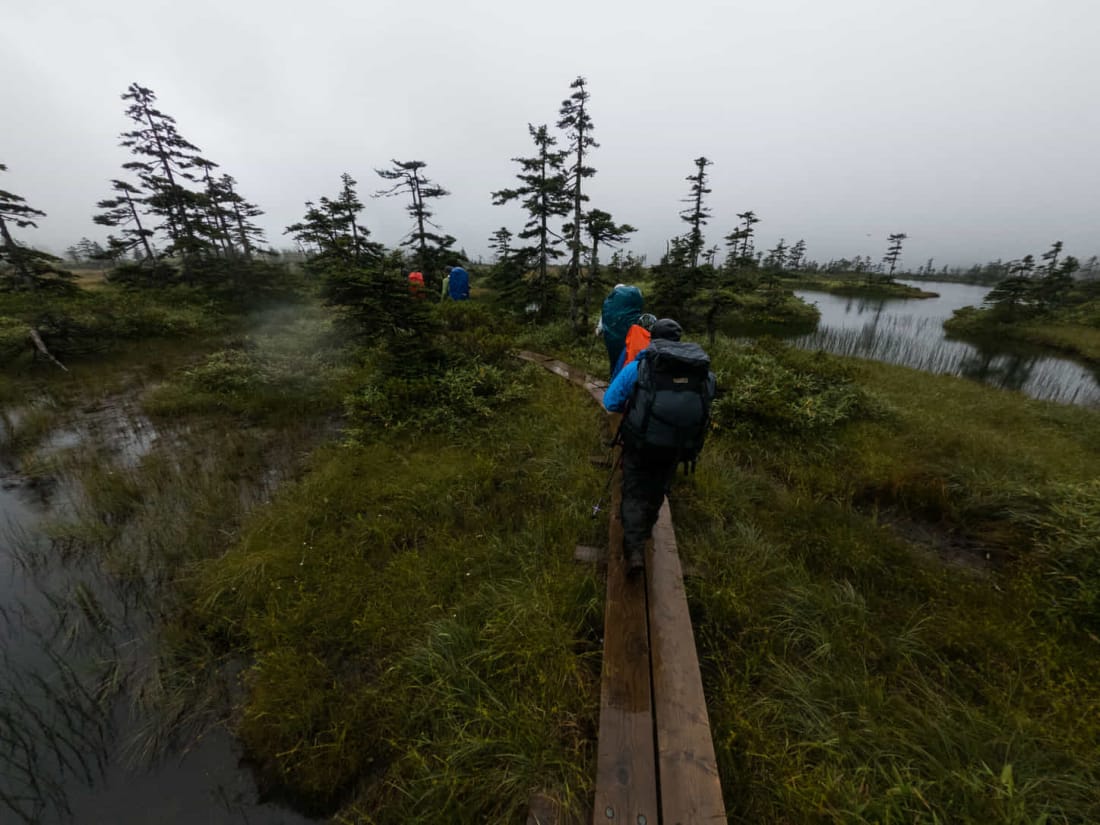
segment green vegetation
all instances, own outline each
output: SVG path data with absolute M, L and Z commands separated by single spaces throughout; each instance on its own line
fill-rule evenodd
M 449 407 L 434 409 L 438 432 L 405 431 L 325 449 L 311 459 L 310 473 L 255 516 L 238 547 L 201 571 L 196 583 L 196 605 L 206 634 L 255 659 L 245 678 L 248 694 L 238 726 L 245 745 L 271 778 L 315 810 L 342 803 L 343 820 L 380 822 L 511 821 L 521 817 L 531 790 L 547 790 L 578 811 L 591 787 L 597 715 L 601 593 L 593 574 L 570 561 L 578 537 L 596 541 L 601 528 L 588 517 L 601 477 L 585 460 L 599 445 L 598 414 L 571 386 L 518 364 L 507 371 L 530 382 L 530 391 L 502 414 L 446 426 Z
M 33 350 L 29 336 L 30 328 L 35 328 L 57 358 L 101 353 L 141 339 L 192 337 L 215 333 L 225 328 L 233 309 L 213 299 L 209 294 L 192 287 L 180 286 L 158 290 L 130 290 L 119 287 L 104 286 L 96 289 L 77 289 L 65 294 L 50 296 L 48 300 L 33 292 L 0 292 L 0 357 L 9 367 L 31 360 Z
M 1076 263 L 1070 257 L 1059 266 L 1053 258 L 1041 275 L 1031 276 L 1031 268 L 1013 270 L 1021 273 L 1002 281 L 987 297 L 984 308 L 964 307 L 943 325 L 947 332 L 961 337 L 1011 339 L 1047 346 L 1072 355 L 1094 365 L 1100 365 L 1100 280 L 1075 281 L 1070 278 Z
M 1100 665 L 1097 549 L 1100 533 L 1095 466 L 1100 454 L 1100 426 L 1093 411 L 1035 403 L 970 383 L 872 363 L 849 366 L 835 358 L 781 350 L 748 352 L 726 346 L 716 352 L 728 389 L 716 412 L 719 433 L 699 467 L 696 484 L 673 505 L 682 552 L 701 573 L 689 586 L 718 756 L 731 816 L 748 821 L 1088 822 L 1100 815 L 1096 751 L 1100 691 L 1089 675 Z
M 536 156 L 520 159 L 519 187 L 494 192 L 496 202 L 520 201 L 528 215 L 523 232 L 498 229 L 489 301 L 456 304 L 410 294 L 404 270 L 415 262 L 432 286 L 457 239 L 433 230 L 432 201 L 449 193 L 424 176 L 425 161 L 398 161 L 378 174 L 408 199 L 410 255 L 370 241 L 352 176 L 286 230 L 299 242 L 316 295 L 287 270 L 256 260 L 264 240 L 248 219 L 258 215 L 157 109 L 151 89 L 129 87 L 133 183 L 115 180 L 98 222 L 120 230 L 103 249 L 117 264 L 97 289 L 68 286 L 49 260 L 4 237 L 0 308 L 0 398 L 17 413 L 4 415 L 3 440 L 27 477 L 67 475 L 83 493 L 66 520 L 49 526 L 56 547 L 88 562 L 146 609 L 157 651 L 133 675 L 112 660 L 93 694 L 104 717 L 127 684 L 150 718 L 140 748 L 153 755 L 168 741 L 230 723 L 268 790 L 345 823 L 515 822 L 538 791 L 580 816 L 593 794 L 603 608 L 599 575 L 571 561 L 575 543 L 603 543 L 607 517 L 591 518 L 605 477 L 587 459 L 601 449 L 602 414 L 581 391 L 512 357 L 515 346 L 543 350 L 603 375 L 604 353 L 596 340 L 581 337 L 592 291 L 614 280 L 644 281 L 652 308 L 707 336 L 722 393 L 713 406 L 713 435 L 692 482 L 677 481 L 673 506 L 684 559 L 701 574 L 687 583 L 727 805 L 735 820 L 796 823 L 851 822 L 1087 823 L 1100 820 L 1100 555 L 1100 427 L 1095 411 L 1039 403 L 966 382 L 723 336 L 739 324 L 815 321 L 817 313 L 790 293 L 795 286 L 873 297 L 928 297 L 891 281 L 906 235 L 893 233 L 881 278 L 866 260 L 852 279 L 806 262 L 804 241 L 756 252 L 754 211 L 740 213 L 721 265 L 706 241 L 709 160 L 697 157 L 683 219 L 689 228 L 652 270 L 618 253 L 601 274 L 598 249 L 620 245 L 634 229 L 597 208 L 582 212 L 591 126 L 583 78 L 561 111 L 567 151 L 547 127 L 530 126 Z M 1040 279 L 1025 259 L 984 310 L 959 313 L 957 331 L 1039 336 L 1095 357 L 1100 319 L 1095 286 L 1075 283 L 1056 243 Z M 125 386 L 163 436 L 152 451 L 112 456 L 98 445 L 52 450 L 48 440 L 75 408 Z M 80 369 L 72 387 L 28 354 L 32 329 Z M 18 228 L 42 214 L 11 193 L 0 193 L 0 210 Z M 100 625 L 111 612 L 81 591 L 79 608 Z M 110 352 L 99 376 L 84 355 Z
M 868 282 L 865 276 L 855 273 L 831 273 L 821 275 L 806 272 L 783 278 L 781 282 L 785 287 L 807 289 L 857 297 L 876 298 L 929 298 L 938 297 L 937 293 L 922 290 L 916 287 L 887 280 L 878 279 Z

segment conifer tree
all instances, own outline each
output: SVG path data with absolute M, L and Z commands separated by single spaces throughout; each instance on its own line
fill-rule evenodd
M 1052 275 L 1056 273 L 1058 260 L 1063 248 L 1063 242 L 1060 240 L 1054 242 L 1049 250 L 1042 255 L 1042 260 L 1046 262 L 1043 270 L 1045 275 Z
M 264 230 L 252 223 L 251 219 L 264 214 L 262 210 L 239 195 L 236 191 L 236 180 L 228 174 L 223 174 L 218 181 L 218 189 L 231 214 L 231 221 L 235 229 L 236 239 L 247 260 L 252 261 L 254 252 L 261 250 L 266 241 Z
M 138 206 L 141 201 L 141 190 L 123 180 L 113 179 L 112 188 L 117 196 L 97 202 L 97 207 L 103 211 L 92 218 L 96 224 L 112 228 L 121 228 L 121 238 L 109 234 L 107 253 L 111 258 L 118 259 L 124 256 L 127 252 L 140 247 L 144 254 L 144 258 L 155 265 L 156 257 L 151 242 L 154 233 L 142 224 Z
M 805 254 L 806 246 L 804 239 L 801 239 L 790 247 L 787 258 L 787 265 L 790 270 L 797 271 L 802 265 Z
M 314 269 L 325 269 L 334 264 L 346 267 L 361 267 L 377 262 L 383 254 L 382 245 L 369 241 L 369 230 L 358 222 L 358 214 L 365 209 L 355 190 L 356 181 L 346 172 L 341 177 L 342 187 L 339 195 L 334 199 L 320 197 L 319 206 L 310 201 L 306 202 L 306 213 L 303 220 L 287 227 L 284 234 L 291 234 L 313 257 Z
M 583 247 L 584 220 L 582 214 L 582 204 L 590 199 L 582 191 L 583 180 L 594 175 L 596 170 L 586 164 L 585 159 L 588 152 L 600 145 L 590 136 L 594 127 L 587 108 L 590 97 L 584 77 L 578 76 L 569 87 L 574 90 L 570 97 L 562 102 L 559 114 L 558 128 L 567 130 L 568 152 L 571 161 L 566 171 L 566 193 L 572 202 L 573 218 L 567 232 L 571 257 L 566 279 L 570 296 L 570 318 L 575 327 L 577 323 L 577 304 L 581 277 L 580 270 Z
M 442 258 L 457 239 L 449 235 L 431 231 L 440 227 L 431 220 L 434 213 L 429 202 L 450 195 L 449 191 L 427 178 L 422 172 L 427 163 L 418 160 L 408 161 L 391 160 L 393 167 L 389 169 L 375 169 L 376 173 L 385 180 L 396 182 L 391 188 L 378 191 L 374 197 L 385 197 L 408 193 L 409 202 L 405 209 L 415 222 L 414 229 L 401 245 L 415 248 L 418 268 L 422 271 L 430 288 L 435 282 L 436 272 L 441 266 Z
M 564 255 L 557 247 L 562 238 L 550 229 L 550 219 L 567 215 L 570 206 L 563 164 L 567 153 L 553 150 L 557 140 L 549 134 L 545 124 L 538 127 L 528 124 L 528 130 L 538 153 L 533 157 L 511 159 L 522 167 L 517 176 L 522 185 L 514 189 L 505 189 L 492 193 L 494 205 L 502 205 L 517 199 L 526 210 L 529 217 L 524 229 L 519 234 L 520 239 L 536 241 L 528 248 L 538 267 L 533 290 L 542 313 L 547 311 L 549 292 L 549 262 Z
M 756 216 L 754 211 L 750 210 L 743 213 L 738 213 L 737 216 L 742 222 L 743 226 L 736 230 L 739 234 L 740 246 L 740 251 L 738 256 L 742 263 L 750 263 L 753 257 L 754 251 L 753 237 L 755 232 L 754 225 L 762 220 Z
M 889 244 L 887 253 L 883 259 L 883 264 L 890 266 L 887 275 L 888 280 L 892 280 L 897 265 L 901 255 L 902 245 L 908 236 L 904 233 L 896 233 L 888 236 L 888 240 Z
M 64 286 L 71 274 L 57 267 L 58 258 L 45 252 L 18 244 L 11 233 L 11 226 L 18 228 L 37 228 L 36 218 L 46 217 L 46 213 L 32 207 L 19 195 L 0 189 L 0 288 L 8 288 L 28 290 L 46 286 Z M 8 171 L 6 165 L 0 163 L 0 172 Z M 4 273 L 5 266 L 12 268 L 10 273 Z
M 103 260 L 109 257 L 108 251 L 104 249 L 100 243 L 94 242 L 86 237 L 82 237 L 78 242 L 67 249 L 65 254 L 75 263 L 80 264 Z
M 782 271 L 787 261 L 787 249 L 785 238 L 780 238 L 776 246 L 767 252 L 767 256 L 765 259 L 765 266 L 770 270 Z
M 134 129 L 121 135 L 121 145 L 145 160 L 133 166 L 146 190 L 145 202 L 153 213 L 163 218 L 163 225 L 171 240 L 168 252 L 182 256 L 186 269 L 190 259 L 206 251 L 207 243 L 200 235 L 202 219 L 199 214 L 201 203 L 183 182 L 191 179 L 190 173 L 198 148 L 180 135 L 172 117 L 155 108 L 156 94 L 151 90 L 133 82 L 121 99 L 131 102 L 125 113 L 136 124 Z
M 702 156 L 693 161 L 696 166 L 696 172 L 684 179 L 691 182 L 690 195 L 682 201 L 691 205 L 680 213 L 681 219 L 688 223 L 691 227 L 686 237 L 687 251 L 691 268 L 696 270 L 700 255 L 704 248 L 704 239 L 702 228 L 709 220 L 710 212 L 704 205 L 704 197 L 713 191 L 706 186 L 707 178 L 706 167 L 713 164 L 710 160 Z
M 210 172 L 220 165 L 202 157 L 196 156 L 191 159 L 191 166 L 200 171 L 200 178 L 204 189 L 196 201 L 202 205 L 201 216 L 201 234 L 205 236 L 215 254 L 220 254 L 233 259 L 238 255 L 230 229 L 231 213 L 226 204 L 226 195 L 219 182 Z
M 527 270 L 529 251 L 523 248 L 517 249 L 512 246 L 514 235 L 507 227 L 501 227 L 492 234 L 488 242 L 495 255 L 495 262 L 490 271 L 489 279 L 496 291 L 499 303 L 509 308 L 517 310 L 521 309 L 531 300 L 538 300 L 530 291 L 524 277 Z
M 492 234 L 489 241 L 490 247 L 495 253 L 497 263 L 507 263 L 512 253 L 511 242 L 514 236 L 512 232 L 505 227 L 501 227 Z

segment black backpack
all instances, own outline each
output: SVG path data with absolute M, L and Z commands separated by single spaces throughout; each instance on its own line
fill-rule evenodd
M 695 459 L 702 448 L 708 427 L 710 406 L 715 394 L 715 379 L 710 370 L 710 358 L 698 344 L 655 339 L 639 357 L 637 380 L 629 403 L 623 417 L 620 433 L 624 441 L 634 447 L 648 447 L 675 450 L 677 461 L 694 470 Z

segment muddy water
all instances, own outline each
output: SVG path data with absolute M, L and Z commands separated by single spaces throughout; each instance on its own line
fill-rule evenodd
M 179 448 L 178 434 L 158 433 L 130 399 L 115 399 L 79 410 L 50 432 L 22 462 L 0 448 L 0 823 L 90 823 L 179 825 L 195 823 L 303 824 L 312 821 L 278 806 L 261 802 L 254 782 L 222 720 L 228 707 L 228 695 L 196 714 L 189 725 L 167 725 L 171 713 L 146 698 L 157 686 L 149 676 L 157 649 L 158 600 L 149 575 L 120 568 L 110 553 L 81 551 L 63 529 L 85 504 L 74 467 L 92 460 L 103 473 L 124 473 L 152 453 Z M 7 443 L 7 429 L 19 423 L 19 410 L 0 418 L 0 444 Z M 257 500 L 270 495 L 270 488 L 252 491 Z M 235 683 L 234 674 L 226 673 L 226 685 Z M 278 484 L 276 473 L 266 483 Z

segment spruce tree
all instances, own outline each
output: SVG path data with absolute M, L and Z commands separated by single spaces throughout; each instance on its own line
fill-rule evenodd
M 45 252 L 18 244 L 11 233 L 11 226 L 18 228 L 37 228 L 36 218 L 46 217 L 46 213 L 27 204 L 24 198 L 11 192 L 0 189 L 0 288 L 5 288 L 29 290 L 47 286 L 67 286 L 66 281 L 72 278 L 72 274 L 57 267 L 58 258 Z M 0 172 L 8 171 L 6 165 L 0 163 Z M 4 273 L 5 266 L 12 268 L 10 273 Z
M 805 240 L 801 239 L 790 247 L 787 258 L 787 267 L 792 271 L 798 271 L 802 265 L 805 254 L 806 246 Z
M 687 250 L 691 268 L 696 270 L 699 258 L 704 248 L 704 237 L 702 229 L 709 219 L 710 211 L 704 205 L 704 197 L 713 191 L 706 186 L 707 180 L 706 167 L 713 164 L 710 160 L 702 156 L 694 160 L 696 172 L 684 179 L 691 182 L 690 194 L 683 202 L 691 204 L 689 208 L 681 211 L 680 217 L 692 227 L 686 236 Z
M 426 283 L 429 288 L 435 284 L 436 271 L 442 267 L 442 260 L 456 239 L 449 235 L 431 231 L 440 227 L 431 220 L 434 213 L 429 202 L 450 195 L 449 191 L 427 178 L 421 171 L 427 166 L 422 160 L 400 161 L 394 159 L 392 169 L 375 169 L 376 173 L 385 180 L 396 182 L 392 187 L 378 191 L 374 197 L 385 197 L 408 193 L 409 202 L 405 209 L 415 222 L 413 231 L 400 245 L 415 248 L 417 266 L 424 275 Z
M 765 265 L 768 270 L 775 271 L 782 271 L 786 265 L 788 248 L 784 238 L 780 238 L 776 246 L 767 252 L 767 256 L 765 259 Z
M 155 264 L 157 260 L 151 242 L 154 232 L 142 224 L 138 206 L 141 201 L 141 190 L 126 181 L 115 179 L 111 181 L 116 197 L 98 201 L 96 207 L 104 211 L 92 218 L 96 224 L 112 228 L 121 228 L 121 238 L 110 234 L 107 240 L 108 246 L 106 251 L 109 257 L 116 260 L 121 258 L 129 251 L 141 248 L 145 259 Z
M 210 173 L 220 165 L 196 155 L 191 161 L 191 166 L 199 171 L 199 176 L 203 189 L 196 201 L 202 205 L 202 231 L 215 255 L 222 255 L 228 258 L 236 258 L 238 254 L 230 228 L 232 215 L 226 204 L 226 194 L 222 189 L 218 179 Z
M 251 219 L 264 214 L 262 210 L 239 195 L 236 191 L 236 180 L 228 174 L 223 174 L 218 181 L 218 188 L 222 195 L 223 203 L 227 204 L 237 241 L 246 259 L 252 261 L 254 252 L 261 250 L 266 243 L 264 230 L 252 223 Z
M 136 124 L 134 129 L 121 135 L 121 145 L 144 160 L 129 167 L 137 172 L 146 192 L 145 202 L 150 210 L 164 220 L 163 227 L 171 238 L 167 254 L 177 254 L 182 258 L 186 270 L 191 259 L 207 251 L 208 243 L 202 236 L 201 200 L 187 188 L 184 182 L 192 179 L 189 171 L 199 150 L 177 131 L 175 119 L 156 108 L 156 95 L 152 90 L 133 82 L 121 98 L 130 102 L 125 114 Z
M 379 257 L 381 250 L 380 245 L 368 241 L 369 231 L 358 223 L 358 216 L 365 208 L 359 198 L 355 188 L 357 182 L 346 172 L 341 175 L 342 188 L 337 198 L 327 204 L 337 232 L 342 232 L 347 239 L 351 263 L 358 267 L 374 261 Z
M 1057 270 L 1058 259 L 1063 248 L 1063 242 L 1059 240 L 1053 243 L 1050 249 L 1041 256 L 1046 263 L 1043 269 L 1045 275 L 1049 276 L 1055 274 Z
M 511 159 L 522 167 L 517 176 L 522 185 L 514 189 L 505 189 L 492 193 L 493 203 L 498 206 L 517 199 L 528 213 L 528 220 L 518 237 L 536 242 L 528 247 L 537 267 L 534 288 L 535 299 L 539 305 L 541 314 L 547 314 L 550 295 L 549 265 L 552 260 L 562 257 L 563 253 L 557 247 L 563 239 L 549 228 L 552 218 L 566 216 L 571 205 L 563 165 L 567 152 L 553 150 L 557 140 L 550 135 L 545 124 L 538 127 L 529 124 L 528 129 L 537 151 L 535 157 Z
M 571 162 L 565 171 L 567 180 L 566 193 L 572 202 L 573 218 L 567 233 L 571 255 L 566 281 L 569 289 L 570 303 L 570 320 L 576 327 L 578 296 L 581 278 L 580 271 L 583 242 L 584 222 L 582 214 L 582 204 L 590 199 L 582 191 L 583 180 L 594 175 L 596 170 L 584 162 L 589 149 L 598 148 L 599 144 L 592 138 L 591 133 L 594 127 L 587 108 L 590 97 L 584 77 L 578 76 L 569 87 L 574 90 L 570 97 L 562 102 L 559 115 L 558 127 L 565 130 Z M 587 325 L 587 297 L 584 324 Z
M 738 254 L 742 264 L 751 263 L 754 253 L 753 239 L 755 231 L 754 226 L 761 221 L 752 210 L 741 213 L 736 216 L 741 220 L 743 225 L 738 229 L 740 244 L 740 250 Z
M 358 222 L 358 215 L 365 209 L 355 190 L 356 181 L 346 172 L 341 177 L 342 187 L 336 199 L 321 197 L 318 205 L 311 201 L 306 202 L 306 213 L 303 220 L 286 228 L 285 234 L 291 234 L 312 258 L 312 269 L 325 270 L 334 265 L 346 268 L 363 267 L 377 262 L 383 254 L 383 246 L 369 240 L 369 230 Z
M 889 266 L 887 276 L 887 280 L 892 280 L 901 254 L 903 241 L 909 237 L 904 233 L 896 233 L 888 236 L 888 240 L 889 244 L 887 253 L 883 259 L 883 264 Z
M 517 249 L 512 246 L 514 235 L 507 227 L 501 227 L 492 234 L 489 240 L 490 249 L 494 252 L 495 261 L 489 273 L 489 280 L 495 289 L 498 303 L 513 310 L 521 310 L 532 300 L 537 300 L 524 277 L 527 270 L 529 251 L 521 248 Z

